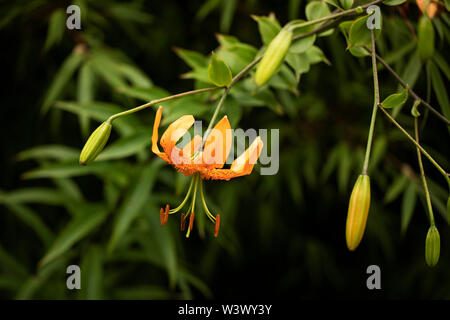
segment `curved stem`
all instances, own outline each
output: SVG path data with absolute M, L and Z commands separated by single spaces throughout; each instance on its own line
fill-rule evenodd
M 450 179 L 447 172 L 438 164 L 420 144 L 416 142 L 416 141 L 388 112 L 380 105 L 378 105 L 378 106 L 393 124 L 399 128 L 402 133 L 411 141 L 415 144 L 417 148 L 421 151 L 438 170 L 444 177 L 449 185 L 450 187 Z
M 421 175 L 422 183 L 424 188 L 429 217 L 430 221 L 430 225 L 433 226 L 435 225 L 434 217 L 432 207 L 430 195 L 428 187 L 424 170 L 423 166 L 421 153 L 418 147 L 416 147 L 419 166 Z M 419 142 L 418 121 L 419 120 L 416 116 L 414 120 L 415 134 L 415 139 L 418 144 Z
M 377 54 L 375 53 L 376 58 L 393 76 L 399 83 L 403 88 L 407 89 L 410 95 L 416 100 L 420 100 L 421 104 L 422 104 L 435 114 L 435 115 L 447 125 L 450 125 L 450 120 L 448 119 L 438 111 L 434 108 L 426 101 L 418 96 L 418 94 L 411 89 L 408 85 L 393 69 L 386 61 Z M 368 51 L 371 52 L 370 48 L 366 46 L 363 47 Z
M 322 22 L 332 19 L 333 19 L 348 15 L 353 14 L 362 9 L 365 9 L 371 6 L 379 3 L 383 1 L 384 0 L 377 0 L 372 2 L 371 2 L 364 5 L 332 14 L 314 20 L 303 22 L 305 21 L 298 21 L 298 24 L 294 21 L 288 24 L 288 27 L 293 30 L 294 29 L 303 27 L 316 24 Z
M 378 106 L 380 102 L 379 93 L 378 76 L 377 71 L 375 53 L 375 39 L 373 29 L 371 31 L 372 53 L 372 63 L 374 86 L 374 103 L 372 113 L 366 150 L 363 168 L 362 170 L 362 174 L 366 175 L 368 168 L 370 156 L 373 137 L 374 128 L 375 124 L 377 109 L 377 105 Z
M 209 87 L 211 88 L 206 88 L 189 91 L 173 95 L 159 99 L 150 101 L 150 102 L 128 110 L 113 115 L 107 120 L 111 122 L 115 119 L 119 117 L 131 114 L 137 112 L 154 105 L 157 104 L 167 101 L 190 95 L 196 94 L 204 92 L 211 91 L 223 88 L 224 87 Z

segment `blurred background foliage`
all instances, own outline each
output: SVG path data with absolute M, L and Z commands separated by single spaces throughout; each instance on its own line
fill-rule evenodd
M 8 299 L 119 299 L 236 298 L 252 297 L 289 298 L 352 297 L 363 298 L 450 298 L 450 235 L 445 206 L 449 191 L 438 172 L 424 160 L 441 240 L 441 262 L 430 270 L 424 262 L 424 247 L 428 224 L 415 147 L 379 113 L 369 173 L 372 179 L 372 202 L 365 237 L 356 252 L 347 252 L 344 235 L 347 206 L 352 186 L 361 169 L 373 99 L 370 58 L 358 58 L 346 51 L 346 39 L 338 27 L 298 47 L 302 65 L 286 64 L 269 85 L 257 92 L 251 78 L 245 78 L 231 90 L 224 109 L 234 128 L 280 128 L 280 167 L 277 176 L 261 176 L 257 166 L 252 175 L 227 182 L 205 182 L 210 208 L 223 217 L 219 238 L 212 237 L 212 226 L 198 213 L 196 230 L 188 240 L 179 231 L 179 216 L 161 228 L 158 209 L 166 203 L 177 205 L 182 198 L 189 180 L 155 157 L 149 150 L 154 113 L 151 109 L 116 120 L 110 142 L 96 162 L 84 168 L 77 163 L 79 153 L 90 132 L 109 115 L 164 96 L 206 86 L 209 55 L 212 50 L 229 64 L 234 75 L 252 60 L 269 39 L 276 18 L 282 25 L 294 18 L 305 18 L 306 0 L 274 1 L 239 0 L 145 1 L 75 1 L 21 0 L 0 2 L 0 22 L 4 82 L 2 86 L 0 205 L 0 297 Z M 448 101 L 450 18 L 445 10 L 432 20 L 436 35 L 435 55 L 425 63 L 417 54 L 417 23 L 421 13 L 413 1 L 394 7 L 382 6 L 383 31 L 377 41 L 379 54 L 423 97 L 445 114 L 449 109 Z M 421 142 L 444 168 L 449 168 L 449 143 L 447 126 L 421 108 Z M 164 103 L 163 127 L 185 113 L 209 121 L 219 93 L 213 92 Z M 373 263 L 382 267 L 382 291 L 373 292 L 366 289 L 366 268 Z M 83 290 L 68 291 L 66 287 L 66 267 L 71 264 L 81 265 Z M 66 7 L 72 3 L 81 6 L 81 31 L 66 29 Z M 380 66 L 381 99 L 399 90 L 399 84 Z M 395 110 L 397 120 L 412 132 L 411 98 L 401 110 Z

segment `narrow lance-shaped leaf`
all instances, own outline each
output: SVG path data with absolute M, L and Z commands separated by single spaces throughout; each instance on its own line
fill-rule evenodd
M 78 67 L 82 60 L 83 55 L 78 52 L 73 52 L 63 63 L 61 67 L 57 73 L 50 87 L 47 91 L 41 110 L 41 113 L 44 114 L 48 111 L 54 101 L 59 98 L 63 89 L 69 81 L 75 71 Z
M 53 244 L 45 255 L 41 260 L 39 264 L 41 267 L 52 261 L 71 248 L 74 244 L 87 235 L 100 225 L 106 217 L 108 212 L 101 206 L 93 205 L 88 205 L 83 208 L 83 214 L 80 214 L 74 217 L 61 232 L 57 237 Z

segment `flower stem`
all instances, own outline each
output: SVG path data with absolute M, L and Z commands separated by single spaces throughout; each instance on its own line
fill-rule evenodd
M 419 148 L 416 145 L 418 161 L 423 185 L 425 193 L 428 211 L 430 222 L 430 226 L 435 226 L 434 216 L 433 213 L 430 195 L 428 187 L 424 170 L 423 166 L 421 153 Z M 419 144 L 418 120 L 416 116 L 414 120 L 415 134 L 415 139 L 418 144 Z
M 426 156 L 433 165 L 437 168 L 439 172 L 443 175 L 450 187 L 450 179 L 448 174 L 431 156 L 420 144 L 416 142 L 416 141 L 388 112 L 380 105 L 378 105 L 378 106 L 392 123 L 411 141 L 415 144 L 418 149 L 422 152 L 422 154 Z
M 358 10 L 365 9 L 371 6 L 379 3 L 383 1 L 384 0 L 377 0 L 370 3 L 350 9 L 339 12 L 313 20 L 304 22 L 305 21 L 295 21 L 295 20 L 288 24 L 288 27 L 292 30 L 298 28 L 304 27 L 326 21 L 332 19 L 338 18 L 344 16 L 353 14 L 357 12 Z
M 211 88 L 206 88 L 189 91 L 173 95 L 159 99 L 150 101 L 150 102 L 128 110 L 113 115 L 107 120 L 110 121 L 110 122 L 119 117 L 131 114 L 137 112 L 154 105 L 157 104 L 171 100 L 191 95 L 219 89 L 224 88 L 222 87 L 209 87 Z
M 374 86 L 374 102 L 371 119 L 365 156 L 362 172 L 363 176 L 367 174 L 370 156 L 373 137 L 375 123 L 377 110 L 377 105 L 378 107 L 380 101 L 379 94 L 378 76 L 377 72 L 375 52 L 375 38 L 373 28 L 371 31 L 372 53 L 372 67 Z
M 436 115 L 440 120 L 444 122 L 447 126 L 450 125 L 450 120 L 448 119 L 438 111 L 434 108 L 426 101 L 425 100 L 420 98 L 416 92 L 411 89 L 408 85 L 393 69 L 387 62 L 376 53 L 375 54 L 376 58 L 393 76 L 399 83 L 403 88 L 407 89 L 409 93 L 414 99 L 414 100 L 418 100 L 426 107 Z M 367 46 L 363 47 L 369 52 L 371 52 L 371 51 Z

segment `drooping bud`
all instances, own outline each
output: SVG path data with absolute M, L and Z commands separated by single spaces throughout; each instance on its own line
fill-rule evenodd
M 440 238 L 439 233 L 436 227 L 435 226 L 431 226 L 428 231 L 426 238 L 425 251 L 425 259 L 428 266 L 433 267 L 438 263 L 440 254 Z
M 82 150 L 80 155 L 79 162 L 82 165 L 86 165 L 94 160 L 103 149 L 110 135 L 112 127 L 110 121 L 105 121 L 93 132 L 87 141 Z
M 220 226 L 220 214 L 217 214 L 215 218 L 216 219 L 215 221 L 214 236 L 215 237 L 219 236 L 218 235 L 219 230 Z
M 433 25 L 430 18 L 424 15 L 420 19 L 418 25 L 418 49 L 419 57 L 424 61 L 430 58 L 434 55 L 435 49 L 435 37 Z
M 286 56 L 292 40 L 293 32 L 285 29 L 282 29 L 277 35 L 269 44 L 267 49 L 261 61 L 257 67 L 254 80 L 257 86 L 260 86 L 264 84 L 274 75 Z
M 351 194 L 348 211 L 346 226 L 346 240 L 348 249 L 351 251 L 355 250 L 358 246 L 363 236 L 365 230 L 370 204 L 370 181 L 369 176 L 365 174 L 360 174 L 355 184 Z

